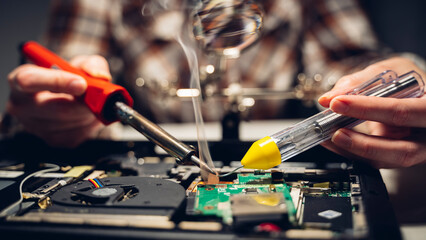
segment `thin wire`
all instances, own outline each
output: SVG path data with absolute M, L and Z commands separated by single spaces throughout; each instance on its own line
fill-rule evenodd
M 100 186 L 98 187 L 103 187 L 103 185 L 99 179 L 95 178 L 92 180 L 96 181 L 96 183 Z
M 230 175 L 234 173 L 240 169 L 244 167 L 245 166 L 240 166 L 236 168 L 232 170 L 232 171 L 225 174 L 217 175 L 220 177 L 225 177 Z
M 97 182 L 93 179 L 88 179 L 89 182 L 92 183 L 92 184 L 95 188 L 99 188 L 99 186 Z
M 44 166 L 46 167 L 50 167 L 47 169 L 43 169 L 35 172 L 29 175 L 23 179 L 20 183 L 19 188 L 19 192 L 20 198 L 14 203 L 10 205 L 6 208 L 0 213 L 0 217 L 5 217 L 7 214 L 8 216 L 9 211 L 16 207 L 16 206 L 21 204 L 23 200 L 23 196 L 22 189 L 24 183 L 30 178 L 36 175 L 41 174 L 42 174 L 53 171 L 57 171 L 61 168 L 58 165 L 49 163 L 45 163 Z M 19 206 L 18 212 L 19 211 L 21 206 Z

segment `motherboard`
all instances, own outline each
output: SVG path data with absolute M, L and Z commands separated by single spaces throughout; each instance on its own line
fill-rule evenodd
M 375 220 L 371 218 L 370 211 L 374 211 L 365 195 L 369 191 L 362 188 L 363 175 L 349 162 L 332 161 L 333 155 L 323 155 L 328 161 L 316 162 L 308 161 L 286 162 L 270 170 L 238 169 L 239 161 L 214 161 L 219 177 L 217 182 L 202 179 L 199 168 L 192 165 L 178 165 L 173 158 L 140 150 L 145 148 L 144 143 L 136 149 L 133 144 L 130 150 L 121 143 L 119 153 L 108 152 L 100 157 L 88 154 L 93 161 L 81 160 L 70 164 L 69 156 L 54 164 L 23 162 L 8 159 L 2 162 L 0 173 L 0 181 L 9 185 L 0 189 L 2 196 L 13 196 L 7 202 L 5 197 L 1 203 L 2 210 L 1 227 L 6 234 L 12 234 L 17 238 L 35 234 L 48 238 L 88 238 L 94 234 L 116 239 L 132 237 L 139 239 L 200 239 L 205 237 L 212 239 L 337 239 L 368 239 L 376 234 Z M 37 172 L 22 184 L 25 176 Z M 19 195 L 23 199 L 12 207 Z M 51 156 L 44 156 L 50 162 Z M 29 168 L 32 163 L 35 167 Z M 22 188 L 18 191 L 20 183 Z

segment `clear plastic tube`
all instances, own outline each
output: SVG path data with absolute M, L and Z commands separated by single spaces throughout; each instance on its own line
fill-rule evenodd
M 363 120 L 348 117 L 335 113 L 329 109 L 313 116 L 299 123 L 292 127 L 276 133 L 270 136 L 279 148 L 281 155 L 281 160 L 284 161 L 322 142 L 330 139 L 334 132 L 341 128 L 351 128 L 363 122 Z M 393 78 L 394 73 L 389 71 L 364 84 L 357 88 L 349 94 L 383 97 L 406 98 L 417 97 L 423 94 L 424 88 L 424 83 L 420 75 L 413 71 L 407 73 L 397 78 Z

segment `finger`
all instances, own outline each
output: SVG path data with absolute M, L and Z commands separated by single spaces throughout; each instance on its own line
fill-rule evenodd
M 372 78 L 372 76 L 376 76 L 380 70 L 375 69 L 370 67 L 358 72 L 342 77 L 330 91 L 323 94 L 318 100 L 321 105 L 328 108 L 331 100 L 337 96 L 346 94 L 365 82 Z
M 47 119 L 39 117 L 39 118 L 26 119 L 21 122 L 32 132 L 42 132 L 46 134 L 52 134 L 56 132 L 61 132 L 74 129 L 80 128 L 88 125 L 98 120 L 90 117 L 86 118 L 61 121 L 53 119 Z
M 34 131 L 34 129 L 26 129 L 27 131 L 32 133 L 40 137 L 45 140 L 47 144 L 57 147 L 63 147 L 72 148 L 77 146 L 86 140 L 95 137 L 96 133 L 104 126 L 99 122 L 92 122 L 88 124 L 83 126 L 79 126 L 75 128 L 66 129 L 61 131 L 48 132 L 44 131 Z
M 357 86 L 358 80 L 359 79 L 355 78 L 355 74 L 351 74 L 353 75 L 348 75 L 341 78 L 336 84 L 333 88 L 333 89 L 328 92 L 324 93 L 323 95 L 319 97 L 318 102 L 324 107 L 328 108 L 329 106 L 330 101 L 335 97 L 341 95 L 347 94 L 349 92 Z
M 383 138 L 375 136 L 371 136 L 359 133 L 346 129 L 340 129 L 332 136 L 332 142 L 337 146 L 344 149 L 349 152 L 356 155 L 370 160 L 376 162 L 380 162 L 383 164 L 390 164 L 395 166 L 406 167 L 412 166 L 425 160 L 426 154 L 425 146 L 418 142 L 405 140 L 395 140 Z
M 385 168 L 387 169 L 394 168 L 398 168 L 402 167 L 397 164 L 385 162 L 379 161 L 372 161 L 367 159 L 366 161 L 371 165 L 376 168 L 379 169 Z
M 321 105 L 325 107 L 329 107 L 330 102 L 334 97 L 348 93 L 361 84 L 373 78 L 379 74 L 387 70 L 393 70 L 398 76 L 412 70 L 417 72 L 422 75 L 423 79 L 425 77 L 422 71 L 410 60 L 405 58 L 399 57 L 392 58 L 382 61 L 375 63 L 364 69 L 355 73 L 342 77 L 336 84 L 334 88 L 330 91 L 322 95 L 318 100 Z
M 45 91 L 36 94 L 31 97 L 27 97 L 25 101 L 20 101 L 23 99 L 18 96 L 16 100 L 15 99 L 14 94 L 12 94 L 10 104 L 10 113 L 21 118 L 41 118 L 46 120 L 51 119 L 61 121 L 92 117 L 95 117 L 84 104 L 77 101 L 70 95 L 66 94 L 58 94 Z
M 375 136 L 379 136 L 388 138 L 399 139 L 405 138 L 411 135 L 412 133 L 412 128 L 408 127 L 399 127 L 387 125 L 378 122 L 374 122 L 368 121 L 366 122 L 365 122 L 368 129 L 368 134 Z
M 385 98 L 363 96 L 343 95 L 334 98 L 330 104 L 330 109 L 334 112 L 359 119 L 375 121 L 395 126 L 399 126 L 426 127 L 426 98 L 413 98 L 407 99 Z
M 86 126 L 94 122 L 99 122 L 95 117 L 90 115 L 86 117 L 77 118 L 69 119 L 63 119 L 47 118 L 44 116 L 38 115 L 32 117 L 22 118 L 21 121 L 26 127 L 26 128 L 30 129 L 30 132 L 42 132 L 46 134 L 65 131 Z
M 78 56 L 72 59 L 70 62 L 72 65 L 83 70 L 93 77 L 102 78 L 109 80 L 113 79 L 112 78 L 110 72 L 108 63 L 105 58 L 99 55 L 92 55 L 88 56 L 84 55 L 85 56 Z
M 321 145 L 329 150 L 345 157 L 349 159 L 365 162 L 378 169 L 381 168 L 393 168 L 402 167 L 399 165 L 394 163 L 386 162 L 385 160 L 385 162 L 380 159 L 376 160 L 372 160 L 358 156 L 352 153 L 347 151 L 343 148 L 339 147 L 336 145 L 330 140 L 329 141 L 323 142 Z
M 13 71 L 8 76 L 8 80 L 12 91 L 17 91 L 27 93 L 33 93 L 45 90 L 58 93 L 67 93 L 75 96 L 79 96 L 83 94 L 87 87 L 87 83 L 81 76 L 60 70 L 43 68 L 33 65 L 27 64 L 19 67 Z
M 346 149 L 341 148 L 336 145 L 330 140 L 329 140 L 322 143 L 320 144 L 324 147 L 331 151 L 336 153 L 349 159 L 356 160 L 365 160 L 358 156 L 345 150 Z

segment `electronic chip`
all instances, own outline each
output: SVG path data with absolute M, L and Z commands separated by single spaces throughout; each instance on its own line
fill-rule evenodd
M 234 221 L 234 226 L 238 226 L 249 225 L 265 222 L 279 222 L 281 223 L 289 221 L 287 216 L 288 210 L 285 201 L 283 193 L 261 193 L 259 194 L 243 194 L 231 195 L 231 206 L 232 214 Z
M 350 197 L 335 197 L 323 196 L 319 197 L 307 196 L 304 199 L 303 224 L 310 227 L 328 228 L 334 230 L 341 230 L 348 229 L 352 227 L 352 208 L 351 201 Z

